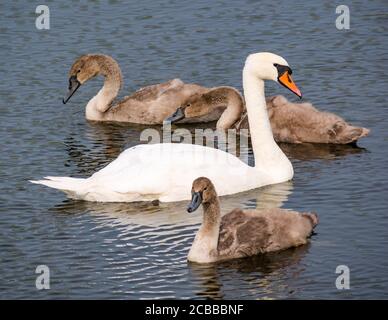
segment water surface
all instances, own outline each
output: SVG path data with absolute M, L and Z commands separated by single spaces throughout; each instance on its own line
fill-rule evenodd
M 388 298 L 387 141 L 387 93 L 388 5 L 386 1 L 351 1 L 351 29 L 340 31 L 335 28 L 335 6 L 332 1 L 306 2 L 301 0 L 293 1 L 220 1 L 214 2 L 168 0 L 160 3 L 148 0 L 126 3 L 111 1 L 46 1 L 51 13 L 51 30 L 39 32 L 35 27 L 35 4 L 25 1 L 1 2 L 0 49 L 1 53 L 0 112 L 1 147 L 0 164 L 0 298 L 108 298 L 112 299 L 207 298 L 239 299 L 320 298 Z M 208 86 L 231 85 L 241 89 L 241 71 L 246 55 L 258 51 L 270 51 L 283 55 L 294 69 L 294 78 L 304 94 L 304 99 L 312 102 L 321 109 L 337 113 L 352 123 L 370 128 L 372 134 L 360 142 L 358 148 L 345 146 L 281 145 L 294 164 L 295 176 L 292 182 L 222 198 L 224 212 L 236 207 L 252 208 L 277 207 L 316 211 L 321 219 L 316 233 L 309 245 L 279 253 L 205 266 L 187 264 L 186 257 L 202 215 L 186 215 L 185 203 L 153 204 L 99 204 L 68 200 L 62 193 L 26 182 L 47 175 L 79 176 L 85 177 L 102 168 L 126 148 L 138 144 L 141 126 L 88 123 L 84 117 L 84 106 L 102 85 L 102 80 L 93 80 L 81 88 L 66 106 L 60 101 L 67 88 L 67 72 L 76 56 L 86 53 L 105 53 L 113 56 L 121 66 L 126 86 L 119 96 L 124 96 L 140 87 L 177 77 Z M 42 264 L 49 266 L 51 273 L 51 290 L 38 291 L 35 287 L 35 267 Z M 347 265 L 351 272 L 351 290 L 338 291 L 335 286 L 337 265 Z M 274 83 L 267 83 L 267 94 L 281 94 L 295 100 L 284 88 Z

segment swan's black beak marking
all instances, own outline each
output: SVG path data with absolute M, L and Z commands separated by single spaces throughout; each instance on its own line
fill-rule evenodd
M 184 111 L 182 107 L 179 107 L 173 114 L 164 120 L 164 123 L 174 123 L 185 118 L 185 116 Z
M 199 207 L 202 202 L 202 196 L 201 192 L 192 192 L 192 198 L 190 203 L 187 208 L 187 212 L 190 213 L 194 212 Z
M 67 102 L 77 90 L 80 86 L 82 84 L 78 81 L 76 76 L 71 76 L 69 79 L 69 90 L 65 97 L 63 99 L 63 104 L 66 104 Z

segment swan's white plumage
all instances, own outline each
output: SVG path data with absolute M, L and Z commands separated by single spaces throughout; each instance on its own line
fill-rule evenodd
M 190 199 L 191 181 L 200 176 L 206 176 L 213 180 L 221 196 L 248 190 L 257 187 L 282 181 L 275 181 L 267 174 L 249 166 L 233 155 L 217 149 L 189 144 L 166 144 L 137 145 L 122 152 L 118 158 L 102 169 L 86 179 L 59 177 L 46 177 L 47 180 L 33 181 L 35 183 L 41 184 L 64 191 L 70 198 L 82 199 L 91 201 L 112 202 L 152 201 L 156 199 L 165 202 L 186 200 Z

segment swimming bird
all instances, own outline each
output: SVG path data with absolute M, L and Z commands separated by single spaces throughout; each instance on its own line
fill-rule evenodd
M 212 88 L 205 92 L 198 93 L 194 93 L 185 100 L 180 107 L 175 110 L 169 117 L 165 119 L 164 123 L 174 123 L 193 118 L 202 117 L 209 113 L 213 113 L 214 110 L 220 110 L 220 116 L 217 120 L 216 128 L 220 130 L 226 130 L 235 127 L 245 113 L 245 106 L 244 99 L 240 92 L 235 87 L 221 86 L 219 87 Z
M 284 96 L 279 95 L 266 98 L 266 103 L 272 131 L 276 142 L 297 143 L 314 143 L 347 144 L 354 143 L 359 139 L 368 135 L 369 129 L 353 126 L 337 115 L 329 112 L 320 111 L 309 103 L 295 103 L 288 101 Z M 188 119 L 202 117 L 209 113 L 214 113 L 214 110 L 223 108 L 223 112 L 217 122 L 216 128 L 220 130 L 236 129 L 239 134 L 243 128 L 249 130 L 248 117 L 247 112 L 245 111 L 243 98 L 237 89 L 230 87 L 217 87 L 205 92 L 199 92 L 189 96 L 177 110 L 164 121 L 172 123 Z
M 122 152 L 118 158 L 102 169 L 86 179 L 63 177 L 47 177 L 43 180 L 31 182 L 62 190 L 71 198 L 104 202 L 125 202 L 158 200 L 162 202 L 170 202 L 190 199 L 191 181 L 200 176 L 207 176 L 213 181 L 220 195 L 232 194 L 260 187 L 266 185 L 280 183 L 293 179 L 293 167 L 289 160 L 274 141 L 269 121 L 265 102 L 264 87 L 264 80 L 271 80 L 281 83 L 297 95 L 301 97 L 301 93 L 291 78 L 292 71 L 285 59 L 272 53 L 263 52 L 249 55 L 246 60 L 243 72 L 243 84 L 251 136 L 251 140 L 255 161 L 255 166 L 250 166 L 231 154 L 221 150 L 198 145 L 169 143 L 137 145 Z
M 263 253 L 281 250 L 306 244 L 315 227 L 318 223 L 318 217 L 316 213 L 299 212 L 276 208 L 261 210 L 247 210 L 235 209 L 221 217 L 220 202 L 215 188 L 212 182 L 206 177 L 198 177 L 192 184 L 191 201 L 187 209 L 189 213 L 194 212 L 202 203 L 203 211 L 203 220 L 200 228 L 195 237 L 187 258 L 190 262 L 207 263 L 251 256 Z
M 163 83 L 147 86 L 118 102 L 114 101 L 120 90 L 123 82 L 120 68 L 117 62 L 111 56 L 100 54 L 86 54 L 76 59 L 71 68 L 69 74 L 69 89 L 67 95 L 63 98 L 63 103 L 66 104 L 78 89 L 89 80 L 101 74 L 105 78 L 103 88 L 87 103 L 86 110 L 86 119 L 94 121 L 104 121 L 125 122 L 143 124 L 161 124 L 165 118 L 179 107 L 183 101 L 193 94 L 207 91 L 207 88 L 194 84 L 189 84 L 185 83 L 179 79 L 173 79 Z M 219 117 L 219 113 L 210 112 L 205 117 L 188 119 L 183 122 L 200 122 L 213 121 Z
M 267 99 L 267 106 L 274 137 L 277 142 L 296 143 L 310 143 L 333 144 L 355 144 L 359 139 L 368 135 L 370 130 L 366 128 L 354 126 L 348 123 L 341 117 L 333 113 L 321 111 L 317 109 L 310 103 L 294 103 L 287 100 L 284 96 L 279 95 Z M 248 117 L 246 112 L 242 117 L 240 122 L 236 126 L 237 130 L 245 129 L 249 129 Z

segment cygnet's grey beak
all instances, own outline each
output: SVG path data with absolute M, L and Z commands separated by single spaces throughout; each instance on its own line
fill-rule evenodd
M 68 92 L 64 98 L 63 99 L 63 104 L 66 104 L 67 102 L 72 96 L 80 86 L 82 84 L 77 80 L 76 76 L 71 76 L 69 79 L 69 88 Z
M 190 213 L 194 212 L 199 207 L 202 202 L 202 196 L 200 192 L 193 192 L 192 194 L 192 198 L 190 203 L 187 208 L 187 212 Z
M 176 122 L 185 118 L 185 115 L 182 107 L 179 107 L 174 113 L 163 121 L 165 123 L 171 123 L 171 124 Z

